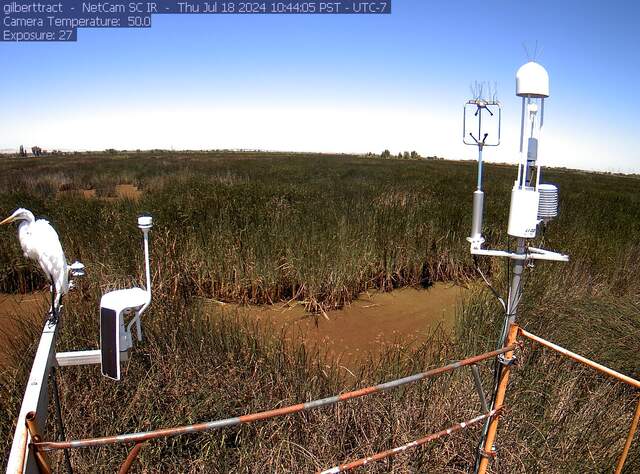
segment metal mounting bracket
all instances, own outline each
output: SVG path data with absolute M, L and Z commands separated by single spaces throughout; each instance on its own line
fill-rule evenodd
M 517 363 L 517 358 L 516 356 L 512 356 L 512 357 L 508 359 L 503 355 L 505 354 L 502 354 L 498 356 L 498 362 L 504 366 L 511 366 Z

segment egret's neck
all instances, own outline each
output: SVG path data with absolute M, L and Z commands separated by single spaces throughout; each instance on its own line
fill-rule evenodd
M 34 222 L 35 222 L 35 217 L 31 212 L 27 211 L 27 212 L 22 213 L 19 218 L 20 220 L 20 226 L 21 226 L 26 223 L 26 224 L 30 224 Z
M 18 239 L 20 243 L 22 249 L 25 256 L 29 258 L 35 258 L 32 254 L 33 248 L 32 249 L 31 226 L 32 222 L 25 220 L 21 220 L 18 226 Z
M 21 233 L 28 231 L 29 228 L 33 222 L 34 221 L 25 220 L 21 220 L 18 225 L 18 230 L 19 234 L 23 234 Z

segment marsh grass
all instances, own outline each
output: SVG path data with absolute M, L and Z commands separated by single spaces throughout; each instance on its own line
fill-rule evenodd
M 321 397 L 410 374 L 493 348 L 502 318 L 498 303 L 476 284 L 460 309 L 454 337 L 438 332 L 417 349 L 392 347 L 351 376 L 320 353 L 310 353 L 301 345 L 287 346 L 279 334 L 264 334 L 255 326 L 229 316 L 206 316 L 197 296 L 248 304 L 295 299 L 317 312 L 345 305 L 363 290 L 428 285 L 435 281 L 469 282 L 476 277 L 466 241 L 474 168 L 473 163 L 395 161 L 342 156 L 210 153 L 78 155 L 30 162 L 29 175 L 22 160 L 8 159 L 2 163 L 0 206 L 6 214 L 19 204 L 51 219 L 61 235 L 68 257 L 85 262 L 90 273 L 67 301 L 59 350 L 95 348 L 97 338 L 97 303 L 103 291 L 142 281 L 139 236 L 133 220 L 141 210 L 153 213 L 152 251 L 155 297 L 144 324 L 145 339 L 125 368 L 124 381 L 115 384 L 101 377 L 98 368 L 68 369 L 59 372 L 68 436 L 75 438 L 151 429 L 238 415 Z M 637 346 L 640 330 L 637 269 L 640 262 L 640 181 L 636 178 L 550 170 L 546 179 L 561 184 L 561 214 L 538 244 L 570 253 L 571 264 L 542 263 L 527 271 L 520 323 L 532 331 L 638 378 Z M 190 435 L 151 443 L 143 449 L 136 472 L 309 472 L 398 445 L 473 416 L 480 409 L 468 369 L 405 388 L 308 413 L 202 435 Z M 609 472 L 621 451 L 633 411 L 634 393 L 533 345 L 527 344 L 511 379 L 507 412 L 500 426 L 496 472 Z M 367 468 L 369 472 L 466 472 L 473 461 L 478 429 L 451 437 Z M 39 328 L 30 325 L 7 349 L 11 362 L 0 375 L 0 431 L 6 452 Z M 488 165 L 485 235 L 494 247 L 510 245 L 504 232 L 513 168 Z M 3 291 L 29 291 L 45 283 L 20 255 L 13 231 L 0 230 L 0 285 Z M 77 472 L 114 472 L 127 453 L 123 447 L 74 451 L 73 460 Z M 95 189 L 106 196 L 122 183 L 136 184 L 143 192 L 140 201 L 87 199 L 69 190 Z M 501 262 L 481 262 L 501 293 L 506 289 L 507 274 Z M 640 452 L 636 441 L 629 457 L 627 472 L 640 471 Z M 490 385 L 491 363 L 482 368 L 485 387 Z

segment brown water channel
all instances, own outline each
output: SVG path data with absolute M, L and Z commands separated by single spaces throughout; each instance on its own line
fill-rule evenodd
M 81 196 L 87 199 L 101 199 L 107 201 L 112 201 L 125 199 L 134 200 L 139 200 L 143 193 L 133 184 L 117 184 L 114 189 L 114 195 L 107 197 L 99 197 L 96 189 L 87 189 L 67 191 L 60 191 L 57 193 L 63 195 L 73 193 L 80 193 Z
M 311 350 L 318 348 L 348 369 L 355 369 L 371 356 L 376 356 L 392 345 L 411 346 L 425 341 L 433 330 L 439 327 L 447 331 L 453 330 L 456 308 L 468 289 L 450 284 L 438 283 L 427 289 L 404 288 L 388 293 L 362 293 L 359 298 L 343 309 L 328 312 L 325 316 L 308 313 L 301 304 L 289 305 L 284 303 L 261 306 L 245 306 L 207 301 L 212 308 L 212 318 L 219 314 L 236 315 L 256 322 L 268 332 L 282 334 L 289 340 L 300 340 Z M 19 335 L 22 329 L 19 321 L 41 324 L 49 307 L 47 290 L 23 295 L 0 294 L 0 368 L 6 364 L 5 350 L 10 339 Z
M 406 347 L 425 341 L 431 332 L 439 326 L 445 330 L 453 330 L 456 308 L 467 290 L 461 287 L 449 284 L 438 283 L 425 290 L 406 288 L 387 293 L 377 293 L 361 294 L 359 298 L 343 309 L 328 312 L 326 317 L 308 314 L 302 305 L 288 306 L 284 303 L 270 306 L 242 306 L 230 304 L 218 304 L 213 317 L 221 311 L 229 315 L 236 314 L 259 322 L 261 326 L 266 325 L 268 331 L 282 333 L 290 340 L 298 338 L 310 349 L 319 348 L 347 368 L 354 369 L 371 355 L 375 357 L 390 345 L 399 344 Z
M 18 337 L 23 330 L 23 324 L 34 324 L 39 325 L 44 322 L 49 306 L 50 293 L 47 291 L 41 291 L 37 292 L 24 294 L 0 294 L 0 369 L 6 364 L 6 350 L 12 338 Z

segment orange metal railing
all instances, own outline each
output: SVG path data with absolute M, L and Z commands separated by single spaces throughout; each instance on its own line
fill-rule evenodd
M 202 423 L 171 428 L 113 436 L 86 439 L 71 441 L 38 442 L 32 443 L 36 449 L 43 452 L 54 450 L 79 448 L 126 443 L 137 443 L 154 439 L 212 430 L 259 421 L 309 410 L 331 405 L 348 400 L 362 397 L 398 387 L 448 372 L 486 360 L 515 349 L 515 345 L 468 358 L 431 370 L 381 384 L 321 399 L 266 411 Z
M 119 470 L 120 474 L 126 474 L 146 441 L 189 433 L 201 432 L 278 417 L 331 405 L 351 399 L 362 397 L 452 371 L 460 367 L 471 366 L 479 362 L 502 355 L 504 363 L 512 359 L 514 350 L 519 347 L 518 336 L 528 339 L 586 366 L 640 390 L 640 381 L 577 354 L 527 331 L 516 325 L 511 325 L 504 348 L 478 355 L 441 367 L 400 379 L 322 399 L 272 410 L 198 424 L 115 436 L 68 441 L 42 441 L 36 427 L 32 422 L 29 429 L 32 439 L 30 446 L 34 451 L 40 472 L 51 472 L 45 457 L 46 451 L 126 443 L 134 443 L 134 446 Z M 511 366 L 507 362 L 501 374 L 494 400 L 495 409 L 436 433 L 429 435 L 406 444 L 371 456 L 336 466 L 321 472 L 325 474 L 333 474 L 349 470 L 391 457 L 434 440 L 477 424 L 484 420 L 490 420 L 484 451 L 487 455 L 483 456 L 480 464 L 479 473 L 485 474 L 489 463 L 489 458 L 493 456 L 493 446 L 496 438 L 498 423 L 504 404 Z M 615 472 L 621 474 L 640 421 L 640 394 L 635 412 L 622 453 L 618 461 Z
M 511 325 L 506 344 L 509 345 L 514 344 L 519 335 L 555 351 L 575 361 L 593 369 L 601 373 L 614 378 L 635 388 L 640 390 L 640 381 L 634 379 L 611 369 L 542 338 L 523 329 L 516 325 Z M 640 399 L 627 438 L 625 446 L 617 464 L 615 473 L 620 474 L 624 465 L 638 425 L 638 421 L 640 417 Z M 509 365 L 507 365 L 503 371 L 500 379 L 498 389 L 495 395 L 496 399 L 496 406 L 503 407 L 509 376 Z M 484 452 L 490 454 L 495 454 L 493 448 L 498 425 L 499 415 L 492 418 L 484 447 Z M 489 456 L 483 456 L 478 470 L 479 474 L 486 474 L 489 462 Z M 509 352 L 505 357 L 508 359 L 512 356 Z
M 426 443 L 449 435 L 453 433 L 477 424 L 484 420 L 490 418 L 499 413 L 500 407 L 487 413 L 458 424 L 452 426 L 446 429 L 392 449 L 381 452 L 369 457 L 364 458 L 344 464 L 323 471 L 318 474 L 335 474 L 348 471 L 365 465 L 372 462 L 376 462 L 399 454 L 409 449 L 417 447 Z
M 619 474 L 621 473 L 628 455 L 634 436 L 637 430 L 640 417 L 640 397 L 638 397 L 638 401 L 635 412 L 633 420 L 627 437 L 623 451 L 616 467 L 615 474 Z
M 611 369 L 559 346 L 516 326 L 518 334 L 551 349 L 595 370 L 619 380 L 640 390 L 640 382 L 632 378 Z
M 557 352 L 575 361 L 593 369 L 601 373 L 614 378 L 637 389 L 640 389 L 640 381 L 639 381 L 577 354 L 531 333 L 521 328 L 516 326 L 519 335 L 529 339 Z M 615 473 L 620 474 L 626 461 L 630 447 L 637 429 L 640 418 L 640 395 L 632 423 L 630 427 L 624 449 L 618 462 Z

